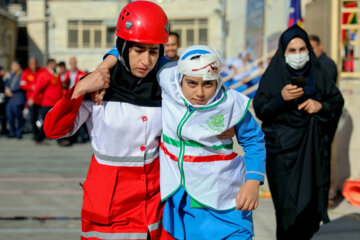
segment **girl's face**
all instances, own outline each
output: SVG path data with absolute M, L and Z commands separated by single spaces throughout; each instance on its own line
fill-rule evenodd
M 181 88 L 184 96 L 191 104 L 196 105 L 205 105 L 214 95 L 217 88 L 217 81 L 215 80 L 208 80 L 204 81 L 202 77 L 197 77 L 187 76 L 185 74 L 181 82 Z
M 293 38 L 288 44 L 285 51 L 285 55 L 290 54 L 299 54 L 308 53 L 308 49 L 306 45 L 306 44 L 303 39 L 296 37 L 298 38 Z
M 139 78 L 143 78 L 146 77 L 149 72 L 154 68 L 159 57 L 160 45 L 160 44 L 135 43 L 130 49 L 129 47 L 129 61 L 130 69 L 133 75 Z

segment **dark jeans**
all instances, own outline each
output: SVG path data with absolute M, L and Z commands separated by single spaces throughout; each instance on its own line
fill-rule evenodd
M 8 134 L 7 126 L 7 122 L 6 113 L 5 103 L 1 103 L 3 104 L 0 104 L 0 120 L 1 130 L 0 134 Z
M 10 101 L 6 104 L 6 116 L 8 120 L 10 128 L 9 131 L 9 136 L 12 137 L 17 137 L 21 138 L 23 133 L 24 125 L 23 115 L 22 113 L 23 109 L 23 105 L 19 105 Z M 17 122 L 17 125 L 14 123 Z
M 41 117 L 41 121 L 42 123 L 41 128 L 35 138 L 35 141 L 40 142 L 44 140 L 46 136 L 45 135 L 43 127 L 43 122 L 47 113 L 49 112 L 52 107 L 40 107 L 39 112 Z
M 38 105 L 34 105 L 31 107 L 29 107 L 30 117 L 30 121 L 32 129 L 33 137 L 35 140 L 36 138 L 36 137 L 39 133 L 40 132 L 40 128 L 36 125 L 37 120 L 39 120 L 39 114 L 40 106 Z

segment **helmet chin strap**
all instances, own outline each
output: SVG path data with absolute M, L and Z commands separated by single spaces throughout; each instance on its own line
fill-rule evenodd
M 121 53 L 119 55 L 119 60 L 121 63 L 126 69 L 128 71 L 131 73 L 131 72 L 128 68 L 123 57 L 124 52 L 127 42 L 127 40 L 124 40 L 124 43 L 122 47 Z

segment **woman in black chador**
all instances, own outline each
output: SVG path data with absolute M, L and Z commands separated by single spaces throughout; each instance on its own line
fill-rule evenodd
M 283 32 L 280 38 L 278 49 L 269 66 L 262 77 L 258 91 L 254 99 L 254 106 L 257 117 L 263 121 L 262 128 L 265 136 L 267 151 L 267 175 L 276 211 L 277 227 L 277 239 L 299 239 L 303 240 L 310 239 L 318 229 L 321 221 L 325 223 L 329 221 L 327 210 L 328 194 L 330 178 L 330 153 L 331 145 L 344 102 L 341 94 L 315 56 L 306 32 L 296 25 Z

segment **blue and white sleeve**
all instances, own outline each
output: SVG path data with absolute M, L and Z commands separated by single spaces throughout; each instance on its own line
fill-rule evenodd
M 265 171 L 266 151 L 265 146 L 264 135 L 260 127 L 255 120 L 250 112 L 251 111 L 247 111 L 243 119 L 235 126 L 237 141 L 243 148 L 244 153 L 245 151 L 244 160 L 246 171 L 246 180 L 259 180 L 263 185 L 264 181 Z
M 109 55 L 114 55 L 118 60 L 119 56 L 119 53 L 116 46 L 115 46 L 105 54 L 103 58 L 104 59 Z

